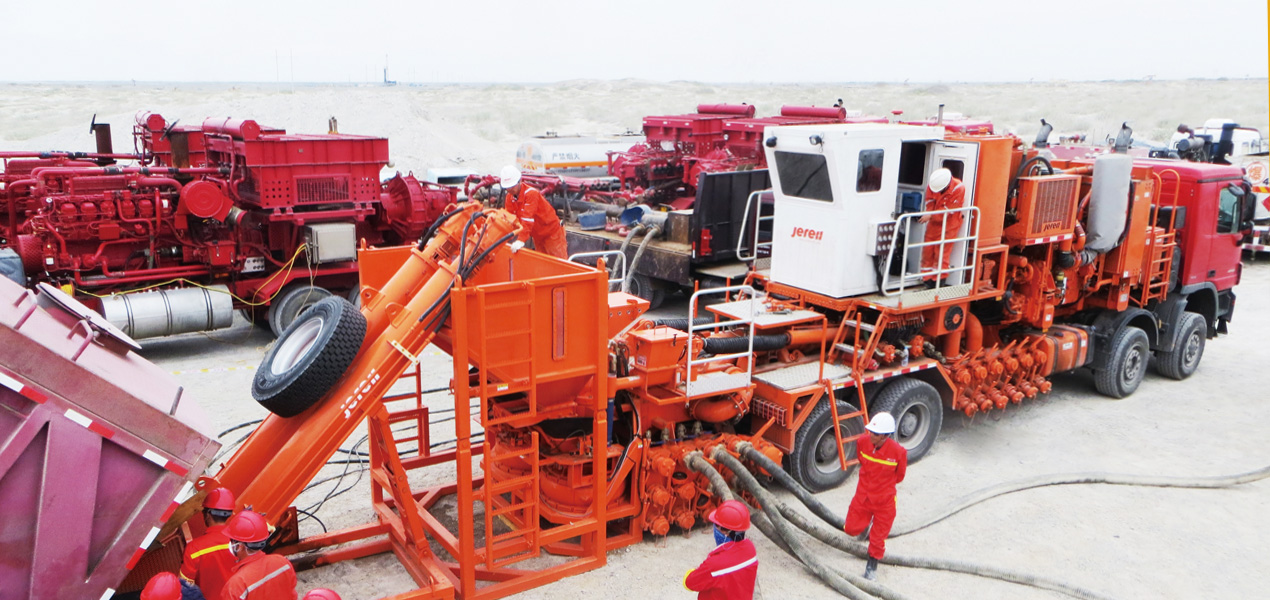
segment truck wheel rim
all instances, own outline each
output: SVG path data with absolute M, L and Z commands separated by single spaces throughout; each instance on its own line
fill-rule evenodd
M 930 420 L 926 406 L 919 403 L 915 403 L 906 408 L 899 416 L 897 420 L 897 440 L 904 448 L 909 449 L 919 444 L 925 437 L 930 426 Z
M 1185 367 L 1190 368 L 1194 366 L 1198 361 L 1201 343 L 1201 332 L 1195 331 L 1188 337 L 1184 351 L 1183 358 L 1183 363 Z
M 1142 351 L 1136 344 L 1126 355 L 1125 363 L 1123 371 L 1123 383 L 1130 384 L 1138 379 L 1142 368 Z
M 305 322 L 279 342 L 280 346 L 270 367 L 271 373 L 277 377 L 288 372 L 293 368 L 314 348 L 323 328 L 325 319 L 321 317 L 316 317 Z
M 816 469 L 822 473 L 833 473 L 841 470 L 841 464 L 838 455 L 836 440 L 831 426 L 825 429 L 816 444 L 813 458 Z M 844 439 L 848 436 L 844 433 Z

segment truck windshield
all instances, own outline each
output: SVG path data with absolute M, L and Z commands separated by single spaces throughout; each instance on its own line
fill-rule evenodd
M 832 203 L 833 199 L 826 158 L 819 154 L 806 154 L 778 151 L 775 154 L 778 175 L 783 195 Z

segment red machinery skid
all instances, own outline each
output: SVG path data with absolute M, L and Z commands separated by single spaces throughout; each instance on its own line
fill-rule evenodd
M 293 134 L 248 120 L 209 119 L 197 126 L 168 122 L 158 114 L 141 114 L 134 127 L 138 164 L 134 166 L 101 165 L 116 155 L 59 153 L 32 156 L 7 153 L 0 202 L 0 239 L 19 254 L 28 279 L 72 286 L 87 298 L 157 288 L 215 286 L 233 302 L 206 302 L 196 294 L 166 315 L 147 315 L 139 320 L 179 321 L 181 311 L 215 313 L 201 319 L 229 325 L 233 309 L 250 309 L 260 321 L 276 295 L 299 281 L 342 294 L 356 286 L 356 245 L 392 245 L 414 241 L 457 196 L 456 190 L 399 174 L 381 185 L 380 172 L 389 162 L 386 138 L 331 133 L 315 135 Z M 168 334 L 149 332 L 121 323 L 134 337 Z M 286 323 L 273 324 L 279 333 Z

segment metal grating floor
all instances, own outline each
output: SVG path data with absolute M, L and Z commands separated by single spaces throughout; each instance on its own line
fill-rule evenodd
M 812 362 L 773 370 L 753 375 L 753 379 L 783 390 L 796 389 L 809 386 L 816 383 L 820 374 L 820 362 Z M 845 379 L 851 375 L 851 368 L 843 365 L 827 364 L 824 367 L 824 377 L 832 382 Z
M 861 301 L 880 306 L 897 307 L 901 306 L 910 307 L 933 303 L 937 301 L 954 299 L 968 296 L 972 285 L 967 283 L 932 289 L 923 289 L 908 291 L 896 296 L 887 296 L 880 293 L 862 297 Z

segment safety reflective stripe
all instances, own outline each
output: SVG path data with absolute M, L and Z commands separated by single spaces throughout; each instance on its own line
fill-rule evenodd
M 224 545 L 212 546 L 191 554 L 191 559 L 196 559 L 206 554 L 220 550 L 229 550 L 229 544 L 222 544 Z
M 737 565 L 720 570 L 711 572 L 712 577 L 717 577 L 728 574 L 747 567 L 757 562 L 757 557 L 755 556 L 744 562 Z
M 531 223 L 535 222 L 535 218 L 531 217 L 523 217 L 523 216 L 519 218 L 523 221 Z
M 256 582 L 249 585 L 239 597 L 241 600 L 245 600 L 251 592 L 257 589 L 270 580 L 286 572 L 290 568 L 289 564 L 281 567 Z
M 861 451 L 860 455 L 868 460 L 881 464 L 889 466 L 897 466 L 897 462 L 883 459 L 879 459 Z

